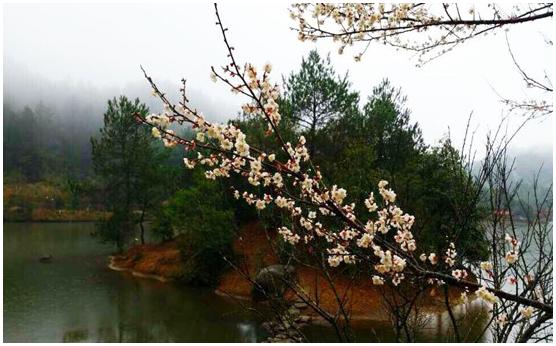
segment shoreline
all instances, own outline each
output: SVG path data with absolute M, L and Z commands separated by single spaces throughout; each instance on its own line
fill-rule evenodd
M 108 257 L 109 259 L 108 268 L 115 271 L 122 272 L 130 273 L 132 275 L 136 277 L 149 279 L 153 279 L 162 282 L 170 282 L 175 281 L 171 279 L 163 276 L 152 274 L 147 274 L 128 268 L 120 267 L 114 264 L 115 256 L 110 256 Z
M 368 322 L 384 322 L 390 319 L 383 307 L 384 295 L 389 293 L 371 283 L 373 281 L 362 278 L 354 282 L 342 276 L 338 276 L 333 289 L 329 286 L 325 277 L 320 273 L 309 268 L 301 267 L 296 269 L 296 276 L 299 283 L 311 298 L 318 294 L 319 307 L 332 313 L 338 309 L 338 304 L 334 290 L 349 297 L 349 310 L 353 320 L 363 323 Z M 156 280 L 160 282 L 166 282 L 177 281 L 183 274 L 182 266 L 183 260 L 176 241 L 170 241 L 158 244 L 136 245 L 120 255 L 111 256 L 108 266 L 111 270 L 128 272 L 136 277 Z M 280 263 L 278 258 L 272 254 L 269 242 L 261 225 L 255 222 L 243 226 L 238 237 L 234 242 L 233 247 L 234 254 L 238 255 L 243 260 L 242 264 L 249 273 L 256 273 L 262 268 Z M 213 293 L 220 296 L 243 301 L 252 301 L 252 283 L 231 267 L 221 275 L 216 286 L 212 288 Z M 420 298 L 423 312 L 432 314 L 444 312 L 444 301 L 442 292 L 436 287 L 429 287 Z M 461 305 L 461 290 L 450 288 L 449 297 L 455 307 Z M 300 300 L 293 291 L 285 291 L 284 299 L 294 304 Z M 318 320 L 318 314 L 310 309 L 301 313 Z
M 352 309 L 351 314 L 351 321 L 358 323 L 381 323 L 386 322 L 390 319 L 384 312 L 380 306 L 380 297 L 377 296 L 377 291 L 365 285 L 365 288 L 359 288 L 357 293 L 353 291 L 353 294 L 358 294 L 360 299 L 367 302 L 364 307 Z M 119 256 L 108 256 L 109 260 L 107 266 L 110 270 L 127 273 L 137 278 L 144 279 L 155 280 L 159 282 L 168 283 L 176 282 L 176 280 L 167 276 L 142 272 L 134 267 L 127 267 L 116 264 Z M 207 288 L 215 295 L 229 299 L 238 300 L 246 302 L 253 302 L 251 295 L 246 293 L 245 289 L 241 290 L 233 290 L 227 293 L 227 286 L 226 281 L 235 275 L 232 269 L 231 271 L 224 273 L 218 285 L 214 288 Z M 325 324 L 325 320 L 308 306 L 300 315 L 314 325 Z M 427 314 L 441 314 L 446 313 L 434 300 L 425 299 L 423 308 L 423 312 Z M 295 305 L 296 301 L 295 296 L 292 292 L 286 292 L 284 299 Z M 456 300 L 452 306 L 454 308 L 468 304 Z M 334 308 L 334 304 L 326 304 L 321 307 L 325 308 L 328 305 L 328 309 Z M 470 297 L 469 303 L 473 303 L 474 299 Z
M 110 214 L 109 212 L 98 210 L 75 209 L 77 210 L 61 209 L 35 208 L 28 212 L 22 213 L 9 208 L 4 208 L 3 213 L 3 222 L 25 223 L 26 222 L 41 222 L 45 223 L 56 222 L 97 222 L 106 219 Z
M 131 274 L 132 276 L 144 279 L 150 279 L 165 283 L 175 282 L 175 280 L 158 275 L 142 273 L 129 268 L 120 267 L 114 264 L 114 256 L 109 256 L 108 268 L 115 271 Z M 218 296 L 230 299 L 252 302 L 252 298 L 249 296 L 227 293 L 217 288 L 211 291 Z M 308 320 L 310 324 L 319 325 L 325 325 L 326 321 L 320 316 L 309 309 L 310 313 L 299 315 Z M 383 322 L 387 319 L 377 319 L 369 316 L 361 315 L 352 315 L 351 320 L 355 322 Z

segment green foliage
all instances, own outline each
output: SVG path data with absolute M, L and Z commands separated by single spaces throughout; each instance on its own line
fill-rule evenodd
M 129 211 L 119 208 L 114 210 L 111 216 L 104 220 L 98 221 L 96 224 L 96 229 L 94 235 L 98 236 L 102 243 L 115 243 L 120 252 L 123 248 L 126 234 L 122 233 L 122 229 L 130 229 L 132 226 L 132 217 Z
M 134 230 L 134 223 L 131 217 L 134 208 L 141 210 L 141 218 L 135 221 L 141 222 L 141 230 L 143 230 L 142 223 L 146 209 L 155 208 L 162 198 L 161 187 L 164 181 L 164 162 L 166 155 L 157 148 L 147 126 L 142 125 L 136 121 L 136 114 L 147 115 L 148 108 L 137 99 L 132 102 L 122 95 L 120 99 L 108 100 L 108 108 L 104 116 L 104 126 L 100 131 L 99 137 L 91 139 L 94 170 L 100 179 L 104 187 L 105 203 L 108 209 L 114 212 L 114 216 L 110 219 L 105 227 L 99 227 L 99 234 L 105 238 L 115 240 L 120 251 Z M 141 241 L 145 239 L 141 231 Z M 101 232 L 108 232 L 105 237 Z M 119 233 L 116 237 L 113 232 Z
M 181 251 L 185 269 L 183 280 L 190 283 L 205 285 L 214 283 L 218 276 L 226 266 L 224 256 L 229 258 L 231 254 L 231 244 L 237 228 L 232 205 L 226 199 L 225 189 L 216 183 L 205 179 L 196 170 L 191 187 L 179 190 L 162 209 L 155 223 L 155 228 L 161 236 L 166 237 L 170 234 L 176 234 Z
M 404 169 L 409 161 L 417 154 L 422 153 L 425 148 L 423 143 L 421 131 L 417 123 L 410 125 L 410 111 L 405 107 L 406 97 L 402 94 L 401 89 L 393 87 L 387 79 L 381 82 L 378 86 L 374 88 L 372 93 L 363 109 L 364 118 L 366 126 L 361 130 L 368 130 L 367 136 L 369 136 L 371 143 L 375 150 L 376 159 L 383 169 L 390 171 L 398 171 Z
M 343 116 L 356 112 L 359 99 L 358 93 L 351 91 L 347 73 L 344 77 L 337 75 L 331 64 L 329 55 L 325 60 L 321 58 L 317 51 L 313 49 L 307 58 L 303 58 L 299 72 L 291 74 L 284 85 L 284 97 L 280 110 L 283 118 L 289 118 L 299 131 L 307 137 L 308 147 L 309 152 L 314 159 L 321 156 L 315 156 L 317 150 L 329 140 L 326 131 L 321 131 L 329 122 Z
M 86 190 L 84 182 L 81 182 L 71 176 L 66 178 L 66 189 L 69 193 L 69 198 L 68 205 L 69 209 L 74 210 L 78 209 L 80 200 L 82 195 L 84 194 Z
M 151 232 L 154 236 L 156 238 L 161 241 L 169 241 L 175 237 L 174 231 L 172 223 L 172 216 L 170 210 L 170 208 L 167 203 L 166 205 L 160 208 L 156 212 L 155 217 L 151 225 Z
M 487 242 L 482 229 L 479 225 L 486 215 L 484 207 L 477 200 L 478 187 L 470 173 L 465 170 L 458 152 L 448 140 L 437 147 L 429 150 L 422 156 L 416 175 L 422 179 L 414 179 L 415 183 L 407 202 L 410 207 L 415 211 L 415 215 L 421 217 L 422 221 L 416 224 L 416 234 L 428 250 L 437 252 L 441 249 L 445 249 L 448 242 L 453 241 L 461 256 L 469 260 L 484 260 L 488 254 Z
M 398 195 L 398 203 L 405 211 L 415 215 L 414 235 L 420 240 L 420 249 L 437 252 L 451 241 L 455 242 L 459 250 L 468 260 L 482 259 L 487 251 L 482 240 L 484 236 L 478 227 L 481 217 L 480 207 L 472 194 L 476 188 L 470 174 L 466 172 L 456 150 L 447 141 L 437 148 L 429 148 L 424 144 L 421 131 L 417 123 L 411 123 L 405 96 L 386 79 L 375 87 L 362 109 L 358 109 L 358 94 L 349 90 L 350 85 L 346 77 L 337 77 L 328 60 L 322 60 L 314 50 L 302 63 L 301 70 L 288 79 L 283 103 L 286 107 L 280 110 L 284 118 L 289 120 L 289 135 L 293 138 L 297 135 L 305 135 L 312 153 L 312 161 L 321 168 L 328 184 L 336 184 L 349 190 L 349 200 L 359 202 L 356 209 L 361 216 L 367 213 L 362 202 L 371 191 L 378 192 L 376 186 L 379 180 L 386 179 Z M 259 140 L 265 149 L 271 145 Z

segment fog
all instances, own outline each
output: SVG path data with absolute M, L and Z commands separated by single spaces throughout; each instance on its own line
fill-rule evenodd
M 8 4 L 4 5 L 4 102 L 19 107 L 43 102 L 56 112 L 71 117 L 85 117 L 79 121 L 99 123 L 107 99 L 122 94 L 132 97 L 138 97 L 154 111 L 160 110 L 160 104 L 151 96 L 149 86 L 143 78 L 139 66 L 143 65 L 170 95 L 176 95 L 181 77 L 187 78 L 190 100 L 212 120 L 225 120 L 237 114 L 242 98 L 229 92 L 227 86 L 214 84 L 209 80 L 210 66 L 226 63 L 226 52 L 216 25 L 213 4 Z M 421 68 L 415 67 L 416 60 L 410 54 L 377 44 L 373 45 L 360 63 L 353 61 L 354 50 L 340 57 L 336 52 L 337 48 L 331 42 L 301 43 L 290 28 L 296 24 L 289 18 L 286 4 L 242 5 L 222 4 L 220 8 L 221 15 L 239 59 L 257 64 L 273 63 L 275 81 L 298 68 L 302 57 L 316 47 L 321 54 L 331 53 L 332 61 L 338 73 L 349 72 L 354 90 L 360 91 L 363 103 L 374 86 L 387 77 L 407 95 L 413 121 L 420 123 L 427 144 L 435 144 L 449 132 L 457 144 L 461 142 L 469 114 L 473 113 L 471 130 L 476 131 L 476 142 L 479 146 L 488 131 L 494 129 L 507 114 L 499 96 L 518 99 L 538 96 L 526 88 L 508 53 L 504 33 L 473 40 Z M 552 49 L 544 43 L 546 37 L 551 38 L 550 19 L 512 27 L 507 34 L 516 58 L 533 76 L 552 75 Z M 532 121 L 515 139 L 513 146 L 516 150 L 552 153 L 552 117 Z M 508 127 L 510 132 L 524 119 L 518 115 L 511 115 Z M 87 112 L 75 112 L 75 106 Z

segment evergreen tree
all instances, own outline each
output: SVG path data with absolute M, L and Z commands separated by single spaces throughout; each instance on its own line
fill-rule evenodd
M 399 88 L 394 88 L 388 80 L 384 80 L 374 90 L 360 113 L 347 114 L 329 123 L 325 130 L 332 140 L 322 147 L 324 160 L 319 161 L 325 177 L 331 182 L 347 189 L 354 200 L 362 200 L 366 198 L 370 190 L 376 190 L 377 181 L 387 179 L 398 195 L 398 203 L 406 211 L 414 215 L 418 221 L 414 226 L 414 234 L 428 251 L 438 251 L 446 246 L 448 241 L 453 241 L 464 256 L 469 259 L 481 259 L 486 252 L 479 225 L 481 215 L 480 206 L 472 199 L 475 184 L 459 159 L 459 154 L 447 140 L 439 148 L 429 148 L 424 144 L 421 131 L 417 123 L 411 123 L 409 109 L 405 106 L 406 98 Z M 357 205 L 358 213 L 366 213 L 364 205 Z
M 319 144 L 326 141 L 326 134 L 320 130 L 331 121 L 340 117 L 357 111 L 359 96 L 357 92 L 350 91 L 350 84 L 347 73 L 344 77 L 337 75 L 331 64 L 329 55 L 325 60 L 321 58 L 317 51 L 313 49 L 307 58 L 303 58 L 300 71 L 296 73 L 291 74 L 285 83 L 284 100 L 285 105 L 281 107 L 284 116 L 292 119 L 307 139 L 309 153 L 314 156 Z
M 101 179 L 104 186 L 106 207 L 113 213 L 111 218 L 99 225 L 98 232 L 103 240 L 115 242 L 120 251 L 128 238 L 132 235 L 135 224 L 133 213 L 134 208 L 140 208 L 142 217 L 140 221 L 144 221 L 144 213 L 147 208 L 152 207 L 161 181 L 160 177 L 161 164 L 164 158 L 154 145 L 154 141 L 147 127 L 138 123 L 135 118 L 136 114 L 146 115 L 149 109 L 137 99 L 132 102 L 122 95 L 119 99 L 108 100 L 108 108 L 104 116 L 104 127 L 100 129 L 100 137 L 91 139 L 94 171 Z M 143 231 L 140 239 L 144 241 Z
M 407 98 L 402 93 L 401 89 L 393 87 L 389 80 L 385 78 L 377 87 L 373 88 L 373 93 L 368 99 L 367 103 L 363 108 L 365 123 L 363 128 L 366 134 L 369 138 L 375 150 L 376 162 L 380 168 L 393 172 L 403 170 L 411 159 L 422 153 L 425 147 L 422 137 L 422 133 L 417 123 L 410 124 L 410 112 L 406 105 Z

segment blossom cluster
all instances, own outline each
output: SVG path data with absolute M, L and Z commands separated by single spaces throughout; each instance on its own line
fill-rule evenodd
M 254 97 L 253 98 L 253 102 L 244 104 L 242 107 L 243 112 L 247 115 L 264 115 L 268 121 L 268 131 L 272 131 L 274 126 L 278 125 L 281 119 L 277 102 L 276 102 L 280 94 L 280 90 L 277 84 L 272 84 L 268 78 L 273 66 L 269 64 L 265 64 L 263 68 L 263 72 L 261 76 L 252 64 L 247 64 L 245 69 L 246 71 L 246 78 L 242 80 L 248 84 L 244 85 L 241 84 L 234 87 L 232 90 L 236 91 L 243 91 L 247 87 Z
M 234 197 L 245 202 L 260 211 L 272 206 L 290 218 L 292 224 L 278 228 L 277 233 L 284 241 L 292 245 L 316 243 L 323 244 L 328 263 L 332 267 L 366 261 L 373 269 L 372 281 L 376 284 L 383 284 L 387 278 L 396 286 L 404 279 L 404 273 L 415 261 L 413 254 L 418 247 L 412 231 L 415 219 L 396 205 L 396 194 L 384 179 L 377 183 L 378 194 L 371 193 L 363 202 L 366 209 L 365 215 L 356 215 L 356 202 L 348 203 L 348 191 L 336 185 L 326 186 L 321 172 L 312 165 L 305 137 L 301 136 L 293 143 L 283 141 L 277 129 L 281 117 L 278 102 L 280 90 L 277 84 L 271 83 L 270 76 L 272 69 L 270 64 L 264 65 L 260 73 L 254 65 L 248 64 L 241 68 L 233 61 L 224 67 L 219 75 L 213 67 L 211 78 L 231 86 L 233 92 L 247 96 L 249 101 L 241 107 L 246 115 L 262 117 L 268 125 L 268 134 L 274 134 L 280 145 L 280 150 L 274 153 L 268 153 L 249 144 L 246 134 L 233 124 L 221 124 L 208 121 L 202 113 L 190 106 L 183 87 L 183 101 L 176 105 L 170 102 L 149 78 L 153 91 L 164 103 L 163 113 L 148 115 L 143 121 L 151 126 L 153 136 L 162 140 L 167 147 L 182 145 L 191 153 L 183 160 L 185 168 L 192 169 L 201 166 L 207 179 L 227 178 L 235 174 L 245 178 L 254 191 L 233 190 Z M 170 128 L 175 124 L 189 124 L 195 135 L 189 139 L 181 138 Z M 438 259 L 434 252 L 420 257 L 428 265 L 437 265 Z M 457 254 L 452 246 L 447 252 L 447 261 L 453 265 Z
M 498 302 L 498 298 L 484 286 L 483 286 L 478 289 L 475 293 L 479 298 L 491 304 L 494 304 Z
M 395 205 L 396 195 L 384 179 L 377 184 L 381 204 L 372 192 L 364 202 L 369 215 L 362 221 L 355 214 L 355 203 L 345 204 L 349 192 L 335 185 L 329 188 L 322 183 L 323 177 L 318 169 L 310 169 L 310 156 L 306 146 L 306 139 L 301 135 L 295 144 L 288 142 L 282 143 L 282 153 L 266 153 L 249 145 L 245 134 L 233 124 L 224 125 L 208 121 L 203 114 L 192 108 L 185 101 L 175 105 L 168 102 L 152 82 L 154 92 L 165 102 L 164 111 L 160 114 L 152 114 L 146 117 L 145 122 L 152 126 L 153 137 L 163 140 L 166 146 L 183 145 L 195 155 L 184 158 L 185 168 L 193 169 L 199 165 L 204 167 L 205 177 L 211 180 L 228 177 L 233 173 L 245 177 L 249 184 L 258 188 L 258 193 L 234 190 L 234 198 L 243 200 L 260 211 L 272 204 L 293 219 L 292 227 L 281 226 L 277 232 L 286 242 L 295 245 L 302 241 L 307 244 L 313 241 L 323 241 L 326 245 L 329 266 L 336 267 L 343 263 L 351 264 L 374 255 L 373 264 L 376 274 L 373 278 L 374 283 L 384 283 L 383 276 L 390 276 L 393 283 L 397 285 L 403 280 L 408 258 L 418 247 L 411 231 L 415 218 Z M 232 85 L 235 91 L 250 95 L 251 101 L 242 107 L 245 113 L 256 116 L 262 116 L 267 122 L 271 132 L 280 120 L 279 106 L 276 101 L 279 95 L 279 87 L 270 83 L 269 75 L 271 71 L 270 65 L 265 65 L 260 75 L 253 65 L 247 64 L 241 76 L 228 67 L 223 70 L 230 75 L 224 78 L 213 71 L 213 77 Z M 194 138 L 189 140 L 181 138 L 168 128 L 175 123 L 189 123 L 194 132 Z M 376 242 L 377 237 L 393 239 L 398 250 L 386 249 Z M 344 226 L 338 230 L 326 226 L 326 219 L 331 217 L 342 219 Z M 240 78 L 239 84 L 233 84 L 232 77 Z M 435 263 L 435 255 L 431 254 L 431 264 Z M 372 253 L 364 253 L 365 249 L 371 249 Z
M 520 243 L 516 238 L 509 235 L 506 235 L 505 240 L 508 245 L 509 245 L 510 249 L 505 255 L 505 259 L 508 264 L 513 264 L 518 260 L 519 256 L 519 249 Z
M 506 6 L 502 9 L 500 5 L 490 4 L 481 7 L 482 17 L 474 6 L 463 6 L 459 4 L 387 3 L 302 3 L 291 5 L 290 16 L 297 24 L 298 39 L 302 41 L 315 41 L 322 38 L 332 39 L 339 46 L 338 53 L 343 54 L 344 50 L 358 42 L 362 43 L 363 48 L 354 57 L 355 61 L 360 61 L 372 41 L 418 53 L 419 63 L 423 63 L 451 50 L 463 41 L 499 28 L 504 25 L 504 21 L 520 17 L 525 18 L 546 10 L 541 6 L 533 10 L 526 8 L 522 9 L 519 5 Z M 489 27 L 480 31 L 476 29 L 486 17 L 496 22 L 483 23 Z
M 152 129 L 151 134 L 152 132 L 153 137 L 162 139 L 165 146 L 170 148 L 176 146 L 177 142 L 174 138 L 175 132 L 167 127 L 170 125 L 171 114 L 169 109 L 166 107 L 165 111 L 161 114 L 152 114 L 147 116 L 146 119 L 148 123 L 155 125 Z
M 446 263 L 448 267 L 453 267 L 455 263 L 456 255 L 457 257 L 457 252 L 455 249 L 455 245 L 452 241 L 449 245 L 448 249 L 446 250 L 445 263 Z

